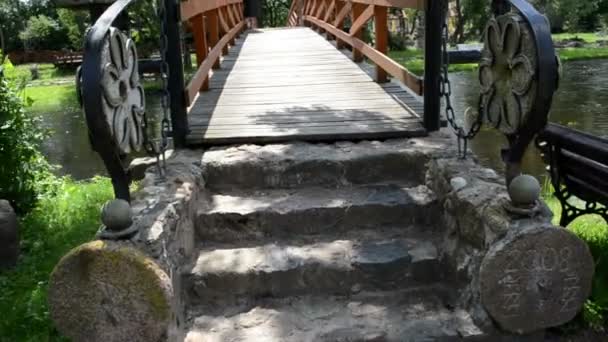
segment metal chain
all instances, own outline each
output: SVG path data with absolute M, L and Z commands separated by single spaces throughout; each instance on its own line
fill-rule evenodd
M 449 35 L 447 18 L 442 27 L 442 60 L 440 80 L 440 95 L 444 97 L 445 103 L 445 112 L 446 118 L 457 136 L 458 142 L 458 151 L 459 157 L 466 159 L 468 148 L 468 141 L 474 138 L 481 129 L 481 120 L 477 119 L 467 133 L 463 127 L 459 126 L 456 120 L 454 109 L 451 102 L 452 89 L 449 77 L 449 58 L 448 45 Z
M 163 116 L 161 122 L 161 134 L 160 141 L 154 141 L 149 138 L 147 132 L 144 137 L 144 142 L 147 153 L 157 158 L 157 164 L 159 175 L 163 177 L 166 175 L 166 162 L 165 153 L 169 144 L 169 139 L 171 135 L 171 127 L 170 114 L 171 100 L 169 92 L 169 66 L 166 60 L 166 55 L 168 48 L 168 44 L 167 29 L 166 25 L 167 21 L 167 16 L 165 4 L 165 0 L 157 0 L 157 15 L 160 21 L 160 28 L 159 49 L 161 61 L 160 66 L 161 92 L 160 100 Z M 148 128 L 147 117 L 144 124 Z

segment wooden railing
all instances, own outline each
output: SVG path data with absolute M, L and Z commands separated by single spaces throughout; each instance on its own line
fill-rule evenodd
M 193 34 L 198 68 L 194 76 L 185 89 L 186 103 L 187 107 L 191 106 L 201 90 L 205 91 L 209 89 L 209 75 L 211 70 L 219 68 L 220 57 L 227 54 L 229 45 L 235 45 L 235 39 L 243 32 L 246 27 L 244 15 L 244 7 L 243 0 L 190 0 L 181 2 L 181 19 L 188 22 Z
M 329 39 L 336 39 L 338 49 L 347 44 L 352 47 L 353 61 L 361 62 L 365 56 L 376 65 L 376 79 L 379 83 L 388 82 L 388 74 L 400 81 L 418 95 L 424 95 L 424 80 L 387 56 L 388 48 L 388 8 L 394 7 L 426 10 L 426 0 L 294 0 L 289 13 L 288 25 L 292 26 L 303 25 L 309 25 L 316 29 L 327 33 Z M 373 47 L 363 40 L 363 30 L 370 19 L 374 19 L 375 43 Z M 345 19 L 350 16 L 352 25 L 347 33 L 344 29 Z

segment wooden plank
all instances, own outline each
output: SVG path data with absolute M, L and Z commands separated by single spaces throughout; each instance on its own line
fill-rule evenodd
M 223 8 L 219 8 L 218 11 L 219 20 L 221 25 L 222 26 L 220 26 L 224 33 L 226 33 L 230 31 L 230 27 L 226 20 Z
M 343 111 L 347 111 L 365 113 L 376 116 L 381 115 L 384 111 L 388 112 L 393 109 L 397 112 L 410 115 L 408 111 L 400 105 L 393 101 L 387 102 L 383 103 L 376 103 L 363 106 L 360 102 L 356 104 L 350 103 L 327 103 L 315 106 L 296 105 L 290 106 L 286 106 L 283 104 L 266 104 L 252 105 L 246 107 L 233 107 L 215 106 L 204 108 L 195 106 L 190 112 L 193 115 L 219 115 L 219 116 L 236 114 L 245 116 L 249 114 L 254 114 L 281 115 L 285 113 L 327 113 Z
M 381 86 L 355 64 L 320 36 L 309 29 L 291 29 L 287 30 L 263 30 L 259 33 L 246 35 L 222 62 L 222 69 L 212 72 L 210 91 L 200 93 L 189 108 L 189 121 L 191 132 L 188 138 L 188 143 L 201 144 L 248 143 L 298 140 L 331 141 L 342 139 L 379 139 L 383 138 L 420 136 L 426 134 L 417 111 L 422 103 L 395 84 Z
M 189 0 L 185 1 L 181 1 L 180 6 L 181 20 L 186 21 L 195 16 L 226 6 L 233 4 L 238 4 L 243 2 L 243 0 L 203 0 L 205 1 L 197 0 Z
M 350 115 L 346 117 L 335 115 L 319 116 L 312 121 L 307 115 L 297 116 L 279 116 L 271 117 L 265 116 L 240 118 L 242 117 L 223 117 L 219 118 L 211 117 L 199 117 L 193 118 L 190 122 L 190 127 L 203 127 L 205 126 L 220 129 L 236 129 L 247 128 L 258 125 L 263 126 L 292 127 L 323 127 L 335 125 L 342 126 L 346 123 L 350 123 L 358 125 L 385 124 L 408 124 L 414 122 L 420 122 L 419 117 L 399 117 L 395 116 L 373 117 Z
M 367 6 L 363 12 L 358 13 L 361 9 L 358 5 L 354 7 L 358 9 L 357 11 L 353 11 L 353 15 L 356 19 L 353 23 L 349 32 L 351 36 L 355 36 L 359 37 L 361 30 L 366 24 L 374 15 L 375 9 L 374 11 L 375 6 L 371 5 Z
M 189 144 L 219 145 L 257 142 L 262 143 L 284 142 L 297 140 L 312 141 L 360 140 L 379 139 L 419 137 L 425 136 L 426 132 L 420 123 L 397 126 L 392 125 L 386 126 L 379 126 L 354 129 L 350 125 L 320 128 L 281 130 L 258 132 L 242 131 L 229 134 L 210 132 L 206 134 L 202 131 L 190 135 L 186 138 Z
M 241 29 L 245 22 L 241 22 L 222 38 L 214 48 L 210 52 L 208 56 L 203 63 L 202 63 L 190 82 L 187 87 L 187 96 L 188 104 L 192 104 L 198 93 L 204 81 L 207 77 L 216 59 L 220 57 L 223 49 L 234 35 Z
M 323 11 L 326 7 L 325 1 L 324 0 L 320 0 L 320 4 L 318 8 L 315 13 L 315 17 L 320 18 Z
M 329 6 L 325 16 L 323 20 L 326 22 L 330 19 L 335 10 L 336 0 L 332 0 Z
M 432 1 L 430 0 L 339 0 L 342 1 L 346 1 L 355 3 L 359 3 L 369 5 L 398 8 L 408 8 L 421 10 L 425 10 L 427 1 Z

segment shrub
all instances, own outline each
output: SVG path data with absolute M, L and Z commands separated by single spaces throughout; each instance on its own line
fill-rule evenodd
M 0 198 L 8 200 L 20 216 L 34 207 L 39 194 L 43 189 L 42 184 L 46 184 L 50 174 L 50 166 L 38 149 L 45 136 L 39 125 L 39 118 L 25 113 L 23 103 L 7 80 L 3 76 L 0 70 Z
M 66 35 L 61 25 L 51 18 L 43 15 L 29 17 L 25 30 L 19 33 L 19 37 L 26 48 L 35 50 L 42 49 L 47 49 L 51 50 L 56 49 L 60 49 L 66 45 Z

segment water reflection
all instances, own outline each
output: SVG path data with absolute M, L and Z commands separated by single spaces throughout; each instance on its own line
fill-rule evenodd
M 608 60 L 570 62 L 564 65 L 564 70 L 559 90 L 554 99 L 554 103 L 550 118 L 551 121 L 603 136 L 608 135 L 608 115 L 604 114 L 608 105 Z M 105 169 L 98 155 L 91 150 L 82 112 L 75 98 L 69 100 L 60 108 L 53 108 L 43 113 L 45 126 L 54 132 L 43 146 L 44 152 L 51 162 L 61 166 L 59 174 L 69 174 L 78 179 L 88 178 L 98 174 L 105 174 Z M 472 143 L 472 148 L 483 164 L 501 171 L 504 169 L 500 156 L 500 148 L 506 145 L 503 136 L 494 130 L 484 129 Z M 476 107 L 478 99 L 478 85 L 476 72 L 453 73 L 451 77 L 453 85 L 453 102 L 457 115 L 462 115 L 467 107 Z M 539 176 L 544 175 L 545 167 L 535 149 L 530 149 L 525 158 L 523 167 L 526 172 Z M 160 112 L 159 97 L 149 91 L 146 98 L 146 107 L 152 118 L 157 118 Z
M 553 105 L 550 115 L 550 121 L 601 136 L 608 136 L 608 91 L 608 60 L 594 60 L 592 61 L 583 61 L 569 62 L 565 64 L 559 89 L 554 98 Z M 500 171 L 504 171 L 504 165 L 500 158 L 500 149 L 507 144 L 504 137 L 495 130 L 484 128 L 473 142 L 471 147 L 482 164 Z M 454 97 L 453 102 L 457 115 L 461 115 L 467 107 L 477 107 L 479 89 L 476 72 L 467 72 L 465 73 L 455 73 L 451 75 Z M 541 177 L 546 175 L 545 166 L 535 148 L 530 148 L 524 159 L 523 166 L 525 172 Z
M 88 132 L 83 113 L 75 97 L 63 102 L 61 108 L 50 108 L 38 114 L 42 115 L 44 127 L 51 131 L 50 137 L 43 143 L 42 150 L 50 162 L 60 167 L 56 172 L 61 175 L 70 175 L 76 179 L 86 179 L 98 175 L 106 175 L 105 167 L 99 155 L 92 150 L 89 141 Z M 152 119 L 152 125 L 156 126 L 155 119 L 160 112 L 160 106 L 159 97 L 149 93 L 146 99 L 146 108 Z

